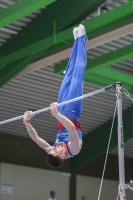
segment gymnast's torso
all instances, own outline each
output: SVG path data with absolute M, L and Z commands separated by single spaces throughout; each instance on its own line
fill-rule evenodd
M 70 151 L 68 147 L 69 142 L 70 140 L 69 135 L 67 129 L 65 129 L 65 127 L 60 123 L 61 122 L 57 120 L 57 132 L 56 139 L 54 144 L 55 148 L 59 143 L 65 143 L 70 157 L 74 157 L 74 156 Z M 80 140 L 82 141 L 82 134 L 79 122 L 77 122 L 69 118 L 68 119 L 72 121 L 75 126 L 76 131 Z

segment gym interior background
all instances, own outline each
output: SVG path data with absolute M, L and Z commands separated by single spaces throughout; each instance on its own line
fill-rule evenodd
M 27 110 L 38 110 L 45 107 L 48 107 L 50 103 L 57 101 L 58 93 L 74 39 L 72 32 L 73 28 L 81 23 L 85 26 L 87 36 L 89 40 L 87 44 L 87 51 L 88 61 L 85 75 L 84 94 L 88 93 L 120 81 L 130 94 L 133 95 L 133 4 L 133 0 L 73 0 L 69 1 L 65 0 L 31 0 L 0 0 L 0 87 L 0 121 L 21 115 Z M 0 200 L 7 200 L 48 199 L 50 190 L 55 190 L 57 200 L 80 200 L 83 195 L 88 199 L 97 199 L 104 165 L 104 163 L 116 100 L 116 91 L 112 90 L 86 99 L 84 101 L 83 109 L 80 121 L 83 134 L 83 146 L 79 155 L 72 159 L 67 160 L 62 168 L 55 170 L 50 169 L 46 162 L 46 153 L 30 139 L 25 128 L 21 120 L 20 120 L 0 126 L 0 179 L 1 189 Z M 116 199 L 118 194 L 119 173 L 118 166 L 117 115 L 116 115 L 104 179 L 101 196 L 101 199 L 108 200 Z M 125 179 L 132 187 L 133 179 L 133 104 L 123 93 L 123 119 L 125 146 Z M 56 123 L 54 117 L 53 119 L 48 111 L 34 117 L 32 122 L 40 137 L 44 138 L 52 145 L 54 141 L 56 132 Z M 127 199 L 133 199 L 133 194 L 130 190 L 126 190 Z

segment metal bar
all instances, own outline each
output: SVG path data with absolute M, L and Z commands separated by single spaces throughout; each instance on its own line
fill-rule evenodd
M 123 128 L 122 111 L 122 89 L 121 85 L 122 85 L 119 81 L 117 84 L 116 82 L 117 98 L 117 105 L 118 121 L 118 149 L 119 165 L 119 190 L 120 200 L 126 199 L 125 192 L 125 186 L 124 188 L 125 182 L 125 175 L 124 158 L 124 141 Z
M 86 94 L 82 96 L 77 97 L 67 101 L 63 102 L 59 104 L 58 105 L 57 107 L 63 106 L 63 105 L 74 102 L 75 101 L 77 101 L 83 99 L 87 97 L 94 96 L 92 95 L 98 94 L 105 91 L 109 90 L 115 87 L 115 84 L 108 86 L 99 90 L 97 90 L 93 92 Z M 0 122 L 0 125 L 8 123 L 14 121 L 21 119 L 25 116 L 23 115 L 20 116 L 6 120 Z M 34 115 L 50 110 L 50 107 L 46 107 L 46 108 L 38 110 L 33 112 L 33 116 Z

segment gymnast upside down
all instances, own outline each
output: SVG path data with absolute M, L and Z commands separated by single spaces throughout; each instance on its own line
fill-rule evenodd
M 57 109 L 57 103 L 50 104 L 51 113 L 57 120 L 57 133 L 55 142 L 53 146 L 52 146 L 44 140 L 40 138 L 35 130 L 30 123 L 30 120 L 33 116 L 32 111 L 28 111 L 24 113 L 24 117 L 23 122 L 26 126 L 28 132 L 33 141 L 34 141 L 49 154 L 47 156 L 47 161 L 50 167 L 55 168 L 61 167 L 65 160 L 76 155 L 80 152 L 82 145 L 82 135 L 80 125 L 78 119 L 82 111 L 83 100 L 78 100 L 78 101 L 62 106 Z M 60 103 L 79 96 L 83 95 L 84 74 L 86 67 L 87 59 L 86 48 L 86 44 L 87 38 L 85 32 L 84 26 L 79 24 L 79 27 L 74 28 L 73 32 L 75 41 L 72 50 L 66 70 L 66 72 L 59 92 L 58 99 L 58 103 Z

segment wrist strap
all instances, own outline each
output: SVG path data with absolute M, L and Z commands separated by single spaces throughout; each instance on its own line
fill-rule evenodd
M 30 120 L 26 119 L 23 119 L 23 123 L 26 124 L 30 124 Z
M 58 113 L 58 110 L 57 109 L 53 109 L 52 111 L 51 109 L 51 115 L 55 115 L 53 114 Z

